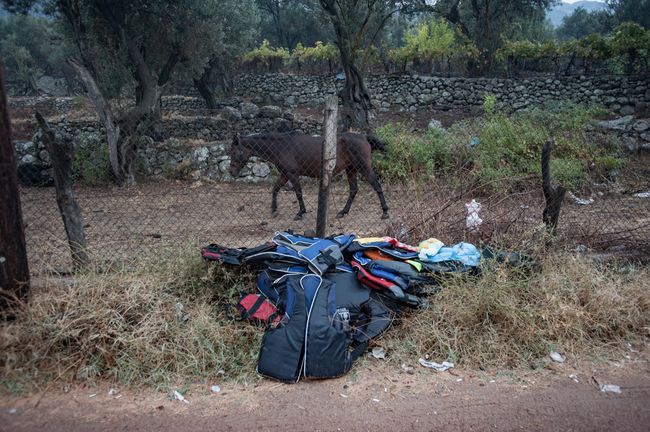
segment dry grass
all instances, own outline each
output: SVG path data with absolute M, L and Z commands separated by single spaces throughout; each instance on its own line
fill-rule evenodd
M 18 311 L 18 320 L 0 326 L 0 376 L 6 390 L 32 389 L 54 379 L 88 381 L 106 379 L 132 386 L 142 385 L 165 386 L 177 379 L 213 378 L 222 372 L 226 378 L 236 379 L 249 375 L 254 369 L 260 332 L 254 327 L 227 322 L 222 305 L 241 289 L 246 278 L 214 268 L 210 269 L 202 261 L 197 250 L 189 247 L 166 252 L 164 256 L 138 263 L 107 273 L 86 272 L 66 281 L 50 282 L 34 292 L 29 306 Z M 184 322 L 177 317 L 177 303 L 181 303 L 188 320 Z
M 104 273 L 90 271 L 67 279 L 52 281 L 35 290 L 28 306 L 18 310 L 18 320 L 0 325 L 0 379 L 5 391 L 27 391 L 47 385 L 55 380 L 85 382 L 99 380 L 110 380 L 129 386 L 147 385 L 162 388 L 175 384 L 214 379 L 249 379 L 253 377 L 262 332 L 256 327 L 226 321 L 222 306 L 253 285 L 253 274 L 228 271 L 202 262 L 195 247 L 184 247 L 162 253 L 154 260 L 148 259 Z M 650 311 L 649 268 L 633 265 L 601 266 L 582 256 L 559 253 L 545 259 L 538 271 L 526 272 L 493 265 L 485 267 L 482 278 L 453 277 L 446 281 L 443 290 L 431 299 L 432 306 L 426 310 L 413 312 L 381 340 L 396 361 L 411 361 L 427 353 L 436 359 L 450 359 L 468 366 L 506 368 L 535 365 L 553 349 L 578 357 L 607 354 L 631 341 L 646 343 L 649 335 Z M 189 319 L 185 322 L 177 316 L 176 303 L 182 303 Z
M 551 349 L 565 353 L 574 358 L 593 358 L 610 356 L 625 348 L 627 342 L 646 344 L 650 335 L 650 291 L 648 287 L 650 268 L 632 264 L 606 265 L 598 264 L 586 256 L 565 252 L 545 258 L 537 271 L 532 272 L 494 264 L 485 266 L 482 277 L 453 277 L 446 281 L 443 289 L 433 300 L 429 309 L 415 313 L 404 319 L 399 330 L 392 333 L 385 342 L 398 361 L 410 361 L 426 354 L 437 360 L 449 359 L 469 367 L 493 367 L 497 369 L 541 366 Z

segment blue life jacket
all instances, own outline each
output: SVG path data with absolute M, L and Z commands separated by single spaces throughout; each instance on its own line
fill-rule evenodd
M 343 375 L 349 370 L 354 360 L 365 351 L 366 345 L 352 349 L 352 335 L 348 312 L 336 308 L 336 288 L 335 284 L 317 275 L 311 274 L 302 276 L 292 275 L 286 279 L 287 300 L 292 297 L 291 304 L 286 305 L 287 312 L 277 327 L 269 327 L 265 332 L 258 360 L 257 372 L 265 376 L 286 382 L 297 382 L 301 377 L 310 378 L 330 378 Z

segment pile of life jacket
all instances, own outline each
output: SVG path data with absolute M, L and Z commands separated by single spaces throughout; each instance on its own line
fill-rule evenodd
M 258 360 L 257 371 L 262 375 L 285 382 L 296 382 L 302 378 L 331 378 L 345 374 L 351 367 L 354 360 L 364 353 L 370 341 L 388 329 L 396 315 L 404 308 L 421 308 L 427 306 L 427 296 L 437 291 L 442 274 L 453 272 L 478 272 L 478 263 L 482 254 L 472 245 L 463 242 L 448 248 L 433 238 L 423 243 L 421 247 L 410 246 L 388 237 L 372 238 L 358 238 L 351 234 L 320 238 L 297 235 L 291 232 L 277 232 L 271 241 L 254 248 L 231 249 L 214 244 L 202 248 L 202 255 L 205 259 L 231 265 L 249 266 L 258 270 L 257 293 L 244 295 L 238 305 L 242 319 L 265 324 L 266 328 Z

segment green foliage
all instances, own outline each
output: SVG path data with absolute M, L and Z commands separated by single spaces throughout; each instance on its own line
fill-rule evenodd
M 617 22 L 633 22 L 638 24 L 647 30 L 650 30 L 650 0 L 608 0 L 607 2 Z
M 376 169 L 382 177 L 402 181 L 413 179 L 429 180 L 439 174 L 450 171 L 453 166 L 453 160 L 454 154 L 444 132 L 437 130 L 430 130 L 421 135 L 412 135 L 404 126 L 389 124 L 377 129 L 378 137 L 389 145 L 386 157 L 378 158 L 375 162 Z
M 495 112 L 496 108 L 496 95 L 486 94 L 484 97 L 483 106 L 484 112 L 489 115 L 493 114 Z
M 321 68 L 325 66 L 330 67 L 330 65 L 336 64 L 339 59 L 339 49 L 334 45 L 329 43 L 325 44 L 318 40 L 313 47 L 306 47 L 299 43 L 296 46 L 291 52 L 291 56 L 294 62 L 295 63 L 300 66 L 305 65 L 317 68 Z
M 625 56 L 627 64 L 627 72 L 632 74 L 638 66 L 640 68 L 641 64 L 645 65 L 650 57 L 650 30 L 645 30 L 638 24 L 631 22 L 625 22 L 616 27 L 611 38 L 610 43 L 612 50 Z M 640 61 L 640 65 L 636 63 Z
M 594 33 L 603 35 L 609 33 L 615 25 L 613 16 L 607 10 L 588 11 L 582 7 L 577 7 L 572 14 L 563 18 L 562 23 L 557 30 L 557 35 L 562 39 L 579 39 Z
M 41 18 L 25 15 L 9 16 L 0 20 L 0 54 L 4 61 L 8 80 L 18 82 L 26 88 L 34 90 L 35 82 L 41 75 L 45 74 L 57 76 L 61 76 L 63 64 L 64 47 L 61 40 L 61 36 L 51 21 Z
M 611 35 L 602 35 L 598 33 L 593 33 L 579 39 L 573 39 L 562 42 L 548 41 L 541 43 L 525 40 L 505 40 L 502 48 L 497 51 L 496 58 L 500 61 L 508 61 L 509 65 L 526 62 L 537 62 L 546 60 L 554 63 L 556 72 L 559 68 L 559 63 L 562 58 L 571 58 L 575 56 L 582 59 L 586 70 L 592 65 L 603 65 L 610 62 L 613 70 L 619 70 L 614 66 L 618 63 L 623 62 L 627 73 L 641 72 L 648 67 L 650 59 L 650 31 L 645 30 L 636 23 L 627 22 L 621 24 L 614 29 Z
M 259 67 L 261 65 L 270 71 L 279 69 L 284 63 L 290 59 L 290 54 L 288 50 L 281 47 L 277 48 L 271 47 L 269 40 L 263 40 L 262 44 L 258 47 L 244 54 L 243 61 L 255 68 Z
M 429 19 L 408 30 L 404 37 L 404 45 L 389 51 L 389 58 L 399 64 L 416 61 L 429 64 L 435 61 L 449 61 L 453 58 L 461 58 L 466 59 L 478 57 L 478 51 L 474 44 L 458 29 L 454 29 L 447 20 L 441 19 Z
M 73 175 L 76 181 L 85 186 L 93 187 L 111 185 L 111 177 L 109 169 L 109 154 L 108 147 L 101 142 L 102 141 L 92 134 L 83 133 L 76 139 L 75 146 L 75 152 L 73 164 Z
M 584 127 L 601 111 L 568 103 L 550 105 L 524 113 L 508 115 L 493 108 L 494 97 L 487 96 L 484 106 L 488 115 L 470 123 L 444 130 L 430 130 L 421 135 L 412 134 L 405 127 L 390 124 L 378 129 L 378 136 L 388 144 L 388 154 L 376 161 L 377 170 L 383 178 L 399 181 L 428 181 L 438 176 L 456 177 L 467 169 L 476 185 L 488 190 L 508 191 L 517 190 L 531 183 L 537 184 L 541 176 L 540 159 L 541 150 L 545 141 L 552 138 L 556 141 L 552 164 L 553 176 L 565 186 L 573 190 L 578 190 L 588 185 L 590 175 L 601 175 L 613 169 L 619 169 L 625 163 L 619 156 L 593 144 Z M 469 146 L 474 139 L 478 144 Z

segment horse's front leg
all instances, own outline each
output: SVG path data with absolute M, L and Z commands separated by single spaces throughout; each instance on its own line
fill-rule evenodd
M 294 218 L 294 220 L 300 220 L 306 212 L 306 208 L 303 200 L 302 189 L 299 180 L 299 176 L 295 175 L 292 175 L 287 177 L 291 182 L 298 201 L 299 207 L 299 211 Z
M 281 174 L 277 181 L 274 184 L 272 191 L 272 197 L 271 208 L 272 216 L 277 216 L 277 199 L 278 193 L 283 186 L 285 185 L 288 180 L 286 174 Z

